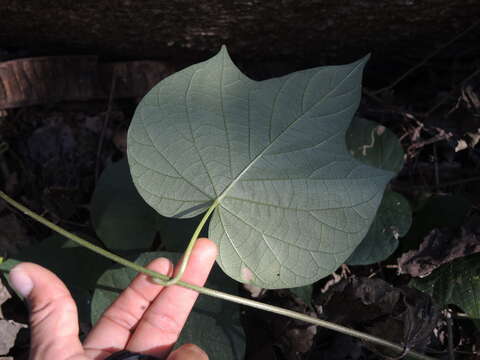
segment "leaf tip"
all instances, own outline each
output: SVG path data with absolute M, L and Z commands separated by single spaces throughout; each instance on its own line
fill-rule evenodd
M 367 53 L 364 57 L 361 58 L 361 61 L 365 62 L 365 63 L 369 61 L 371 56 L 371 53 Z
M 235 69 L 236 67 L 227 49 L 227 47 L 224 43 L 221 47 L 220 51 L 216 54 L 215 58 L 220 59 L 222 59 L 219 61 L 222 61 L 224 65 L 229 64 L 229 66 L 233 66 Z
M 364 68 L 366 64 L 369 60 L 371 56 L 371 53 L 369 53 L 367 54 L 355 62 L 353 63 L 356 64 L 361 65 L 362 68 Z
M 217 53 L 220 54 L 224 55 L 229 56 L 228 49 L 227 51 L 227 47 L 224 43 L 223 45 L 222 43 L 220 51 Z

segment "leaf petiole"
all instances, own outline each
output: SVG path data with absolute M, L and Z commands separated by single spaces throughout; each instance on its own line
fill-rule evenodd
M 166 281 L 155 277 L 153 277 L 153 281 L 159 284 L 164 286 L 168 286 L 173 285 L 179 283 L 179 282 L 185 271 L 192 252 L 197 239 L 207 220 L 214 210 L 218 205 L 218 201 L 216 199 L 209 208 L 202 218 L 193 235 L 186 249 L 182 260 L 180 266 L 179 270 L 176 276 Z

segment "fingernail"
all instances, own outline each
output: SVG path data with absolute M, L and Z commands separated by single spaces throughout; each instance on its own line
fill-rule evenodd
M 27 297 L 31 292 L 33 288 L 33 281 L 21 268 L 15 267 L 9 272 L 9 279 L 12 287 L 23 297 Z
M 185 353 L 185 359 L 207 359 L 209 358 L 205 351 L 196 345 L 194 344 L 187 344 L 182 347 L 184 349 Z

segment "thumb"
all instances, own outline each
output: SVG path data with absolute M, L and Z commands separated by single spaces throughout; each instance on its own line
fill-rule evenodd
M 180 347 L 174 351 L 168 356 L 167 360 L 209 360 L 208 356 L 202 349 L 197 346 L 193 344 L 185 344 Z
M 76 305 L 65 285 L 56 275 L 41 266 L 31 263 L 21 263 L 10 270 L 9 279 L 12 286 L 18 293 L 24 297 L 27 303 L 30 315 L 31 347 L 30 359 L 40 360 L 45 359 L 68 359 L 83 354 L 83 349 L 78 337 L 79 330 Z

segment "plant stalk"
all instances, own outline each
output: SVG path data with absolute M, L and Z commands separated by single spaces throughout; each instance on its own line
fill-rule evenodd
M 404 347 L 380 338 L 343 326 L 290 310 L 230 294 L 180 281 L 176 281 L 176 285 L 184 287 L 205 295 L 225 300 L 288 317 L 326 328 L 335 331 L 369 342 L 376 345 L 383 346 L 398 352 L 400 354 L 404 352 Z M 22 205 L 11 198 L 2 191 L 0 191 L 0 197 L 8 203 L 23 213 L 60 234 L 83 246 L 113 261 L 137 271 L 145 274 L 160 282 L 167 283 L 174 280 L 167 276 L 141 266 L 112 253 L 95 245 L 60 227 Z M 201 223 L 194 235 L 198 236 L 209 215 L 213 212 L 218 203 L 214 202 L 205 215 Z M 421 360 L 435 360 L 434 358 L 412 351 L 408 352 L 409 358 Z M 188 257 L 185 256 L 183 263 L 186 268 Z M 194 241 L 189 244 L 193 248 Z
M 194 233 L 192 237 L 181 261 L 180 267 L 178 272 L 176 276 L 166 281 L 158 278 L 152 278 L 155 282 L 161 285 L 166 286 L 177 284 L 183 275 L 186 269 L 192 252 L 197 239 L 199 235 L 207 220 L 211 214 L 218 205 L 218 201 L 214 201 L 213 203 L 204 215 L 201 220 Z

